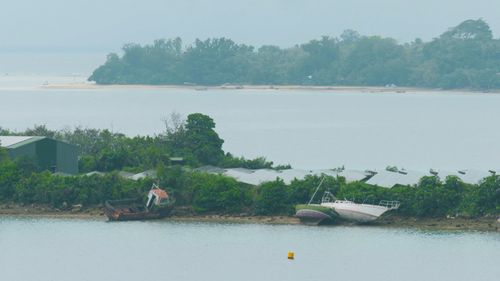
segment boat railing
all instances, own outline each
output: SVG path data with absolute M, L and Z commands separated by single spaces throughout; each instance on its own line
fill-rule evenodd
M 338 199 L 334 201 L 334 203 L 338 203 L 349 204 L 358 204 L 353 201 L 346 199 L 342 200 L 338 200 Z
M 393 209 L 398 209 L 400 205 L 400 202 L 398 201 L 394 201 L 382 200 L 379 202 L 379 206 L 382 206 L 392 210 Z
M 394 209 L 398 209 L 400 205 L 400 202 L 398 201 L 381 200 L 379 203 L 380 204 L 368 204 L 364 202 L 362 203 L 357 203 L 353 200 L 343 199 L 345 200 L 336 200 L 334 201 L 335 203 L 348 204 L 353 204 L 369 206 L 377 206 L 384 207 L 390 210 Z M 328 201 L 331 202 L 333 202 L 332 201 Z

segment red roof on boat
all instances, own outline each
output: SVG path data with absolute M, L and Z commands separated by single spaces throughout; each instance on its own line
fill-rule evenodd
M 163 190 L 158 188 L 154 188 L 153 190 L 152 188 L 152 191 L 157 197 L 161 199 L 168 198 L 168 196 L 167 192 Z

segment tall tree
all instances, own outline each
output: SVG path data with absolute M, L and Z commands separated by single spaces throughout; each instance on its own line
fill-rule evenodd
M 224 155 L 222 148 L 223 141 L 214 130 L 215 126 L 215 122 L 209 116 L 199 113 L 189 114 L 186 123 L 186 143 L 190 151 L 193 155 L 200 163 L 214 165 L 218 164 L 222 159 Z

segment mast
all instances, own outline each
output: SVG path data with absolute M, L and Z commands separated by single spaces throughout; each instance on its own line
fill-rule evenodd
M 320 182 L 312 196 L 307 205 L 310 205 L 312 201 L 319 189 L 323 182 L 324 182 L 325 177 L 324 174 Z

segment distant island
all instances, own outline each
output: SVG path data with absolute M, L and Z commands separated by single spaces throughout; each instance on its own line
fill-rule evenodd
M 156 40 L 152 45 L 127 44 L 123 48 L 123 56 L 113 53 L 108 55 L 106 62 L 95 70 L 88 80 L 105 85 L 116 84 L 169 85 L 199 85 L 203 86 L 226 85 L 287 85 L 310 86 L 375 86 L 486 90 L 500 89 L 500 39 L 495 39 L 489 26 L 484 20 L 480 19 L 465 21 L 443 33 L 428 43 L 416 38 L 412 43 L 398 44 L 395 39 L 376 36 L 363 36 L 352 30 L 346 30 L 338 38 L 327 36 L 288 48 L 266 45 L 257 48 L 243 44 L 238 44 L 227 38 L 218 38 L 198 40 L 184 48 L 181 38 Z

